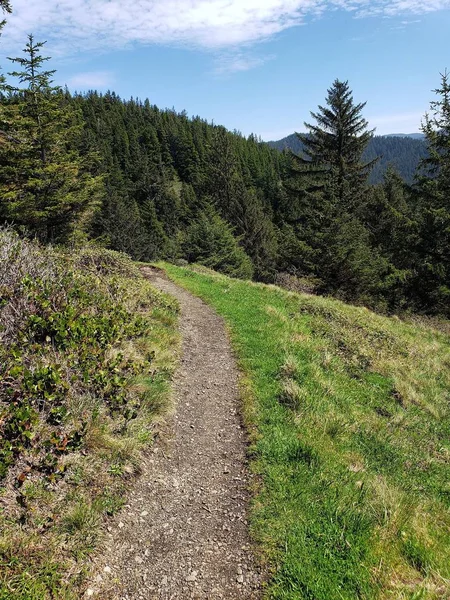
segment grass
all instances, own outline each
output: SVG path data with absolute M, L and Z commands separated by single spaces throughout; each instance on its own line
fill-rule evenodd
M 129 260 L 115 253 L 87 250 L 68 257 L 19 240 L 9 232 L 0 232 L 0 250 L 11 254 L 11 263 L 0 268 L 0 304 L 0 324 L 5 324 L 0 355 L 0 438 L 5 431 L 0 462 L 4 462 L 0 481 L 0 600 L 74 600 L 81 597 L 88 564 L 87 558 L 101 540 L 105 520 L 123 507 L 131 480 L 139 471 L 143 451 L 152 443 L 160 421 L 170 409 L 170 385 L 179 350 L 178 305 L 175 300 L 156 290 L 143 278 Z M 54 336 L 51 326 L 48 334 L 31 337 L 27 328 L 39 312 L 41 296 L 47 328 L 67 314 L 67 325 L 61 326 Z M 45 294 L 34 295 L 32 303 L 24 292 L 24 280 L 27 285 L 45 286 Z M 58 278 L 70 265 L 73 275 L 58 287 Z M 33 414 L 33 420 L 21 420 L 23 405 Z M 20 369 L 7 365 L 12 353 Z M 22 430 L 30 433 L 24 443 L 18 443 Z M 74 279 L 79 284 L 70 297 L 68 291 Z M 54 380 L 50 378 L 55 371 L 60 375 Z M 42 374 L 47 378 L 38 380 L 36 374 Z
M 271 574 L 265 598 L 285 600 L 409 600 L 450 598 L 450 496 L 449 473 L 450 445 L 450 335 L 425 323 L 407 323 L 333 300 L 288 292 L 279 288 L 235 280 L 201 269 L 163 265 L 171 278 L 213 306 L 226 320 L 242 373 L 244 412 L 251 438 L 252 469 L 259 476 L 251 513 L 252 532 L 267 561 Z

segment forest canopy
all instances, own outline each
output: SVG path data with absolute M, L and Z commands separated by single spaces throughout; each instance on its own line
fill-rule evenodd
M 185 113 L 159 109 L 147 100 L 123 100 L 113 92 L 76 94 L 55 86 L 44 44 L 29 36 L 22 55 L 13 59 L 8 78 L 1 83 L 0 112 L 0 222 L 11 224 L 24 236 L 36 237 L 44 243 L 63 244 L 93 243 L 129 254 L 133 259 L 149 261 L 160 259 L 196 261 L 238 277 L 270 282 L 283 280 L 283 273 L 304 282 L 310 292 L 328 294 L 385 311 L 411 311 L 449 315 L 450 277 L 449 243 L 450 229 L 450 115 L 449 74 L 443 73 L 423 126 L 427 149 L 410 185 L 390 166 L 380 184 L 369 183 L 379 157 L 366 154 L 374 134 L 364 117 L 364 103 L 354 101 L 349 83 L 335 80 L 326 93 L 325 104 L 310 114 L 313 122 L 305 124 L 308 133 L 297 136 L 302 154 L 275 150 L 252 134 L 249 138 Z

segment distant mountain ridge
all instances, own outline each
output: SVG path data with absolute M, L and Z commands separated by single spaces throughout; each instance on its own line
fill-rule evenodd
M 368 162 L 379 156 L 380 160 L 375 165 L 370 177 L 370 183 L 375 184 L 380 183 L 389 165 L 393 165 L 407 183 L 412 183 L 418 166 L 420 161 L 427 156 L 427 147 L 424 134 L 414 133 L 412 134 L 393 134 L 381 136 L 375 136 L 370 142 L 362 158 Z M 303 146 L 295 133 L 278 141 L 269 141 L 268 145 L 280 151 L 289 150 L 299 155 L 303 150 Z
M 412 133 L 408 134 L 400 133 L 395 133 L 391 134 L 386 134 L 380 137 L 403 137 L 410 138 L 414 139 L 425 140 L 425 135 L 422 133 Z

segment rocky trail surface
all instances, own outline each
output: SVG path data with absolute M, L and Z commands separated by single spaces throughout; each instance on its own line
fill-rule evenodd
M 111 525 L 102 555 L 97 556 L 93 578 L 84 596 L 108 600 L 153 600 L 204 599 L 251 600 L 260 598 L 261 575 L 252 554 L 247 521 L 248 495 L 248 480 L 245 433 L 242 427 L 239 412 L 238 375 L 223 322 L 207 305 L 166 279 L 161 271 L 144 267 L 143 272 L 157 288 L 176 297 L 181 304 L 181 331 L 183 339 L 183 354 L 180 368 L 174 382 L 175 413 L 167 425 L 167 432 L 155 446 L 145 461 L 142 474 L 132 492 L 127 504 Z

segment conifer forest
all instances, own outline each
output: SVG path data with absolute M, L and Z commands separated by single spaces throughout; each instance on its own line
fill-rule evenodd
M 299 288 L 322 295 L 331 295 L 384 312 L 409 312 L 450 315 L 450 73 L 437 74 L 435 95 L 421 125 L 427 149 L 409 183 L 391 165 L 386 168 L 380 183 L 372 184 L 370 178 L 382 157 L 365 152 L 375 135 L 364 115 L 365 104 L 355 100 L 349 82 L 334 80 L 326 92 L 323 105 L 312 110 L 306 133 L 297 136 L 302 152 L 278 151 L 254 135 L 247 137 L 196 117 L 155 106 L 148 100 L 119 98 L 114 92 L 74 94 L 53 84 L 54 73 L 43 42 L 30 35 L 21 56 L 15 57 L 2 70 L 9 75 L 1 81 L 0 136 L 0 221 L 45 244 L 77 244 L 86 242 L 127 253 L 137 261 L 163 260 L 196 262 L 232 276 L 266 282 L 294 281 Z

